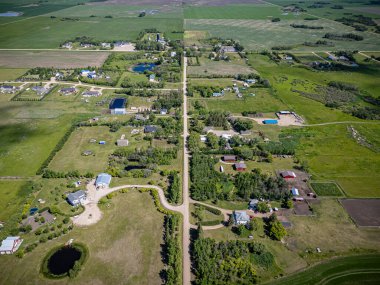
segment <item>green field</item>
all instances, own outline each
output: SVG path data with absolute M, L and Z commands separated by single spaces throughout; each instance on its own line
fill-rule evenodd
M 380 264 L 380 255 L 359 255 L 355 256 L 342 257 L 319 264 L 299 273 L 264 284 L 279 285 L 295 284 L 303 285 L 310 284 L 343 285 L 360 284 L 373 285 L 377 284 L 380 277 L 380 272 L 379 268 Z
M 112 200 L 109 207 L 101 208 L 104 214 L 101 220 L 95 225 L 84 228 L 76 228 L 68 234 L 38 246 L 33 252 L 20 259 L 14 256 L 3 256 L 0 260 L 0 284 L 51 284 L 51 280 L 43 278 L 39 273 L 39 267 L 45 254 L 52 248 L 65 243 L 71 238 L 88 246 L 89 250 L 89 258 L 78 276 L 72 282 L 76 284 L 86 284 L 93 283 L 95 279 L 98 284 L 161 284 L 160 272 L 164 267 L 161 257 L 161 245 L 163 241 L 163 215 L 157 212 L 149 193 L 140 193 L 133 191 L 126 194 L 120 194 Z M 36 238 L 34 234 L 30 234 L 24 243 L 29 243 Z M 67 284 L 68 279 L 53 281 L 57 284 Z
M 116 140 L 120 138 L 123 133 L 129 141 L 129 148 L 134 149 L 138 146 L 148 146 L 148 141 L 143 141 L 141 135 L 132 137 L 130 133 L 133 128 L 131 127 L 122 127 L 118 132 L 110 132 L 109 127 L 101 126 L 99 127 L 85 127 L 75 130 L 72 134 L 62 150 L 56 155 L 49 166 L 52 170 L 59 171 L 69 171 L 75 169 L 82 173 L 89 171 L 95 173 L 103 172 L 106 170 L 108 163 L 108 157 L 115 149 Z M 87 150 L 93 151 L 93 155 L 83 156 L 82 153 Z M 100 145 L 99 143 L 100 139 L 106 141 L 106 145 Z M 89 139 L 96 139 L 96 143 L 91 143 Z
M 28 194 L 29 190 L 26 186 L 27 182 L 22 180 L 10 181 L 12 180 L 0 180 L 0 198 L 2 202 L 0 204 L 0 221 L 6 221 L 16 213 L 21 213 L 22 209 L 22 204 Z

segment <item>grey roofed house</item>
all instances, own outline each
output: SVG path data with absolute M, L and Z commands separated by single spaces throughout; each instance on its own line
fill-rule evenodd
M 128 146 L 129 144 L 129 143 L 128 139 L 118 139 L 117 142 L 117 146 Z
M 236 51 L 235 47 L 231 46 L 221 46 L 221 50 L 219 51 L 224 52 L 236 52 Z
M 236 155 L 224 155 L 223 158 L 224 161 L 236 161 L 237 158 Z
M 99 91 L 85 91 L 81 94 L 85 97 L 98 96 L 100 96 L 101 95 Z
M 256 199 L 251 199 L 249 203 L 249 208 L 254 210 L 255 208 L 256 210 L 256 207 L 259 201 Z
M 67 201 L 73 206 L 77 206 L 83 202 L 86 198 L 86 194 L 83 190 L 79 190 L 79 191 L 72 193 L 70 193 L 67 197 Z
M 41 95 L 45 94 L 48 90 L 48 89 L 42 86 L 32 86 L 34 87 L 30 88 L 38 94 Z
M 233 214 L 234 221 L 236 225 L 243 225 L 247 224 L 250 220 L 250 218 L 248 214 L 244 211 L 234 211 Z
M 247 168 L 246 164 L 243 162 L 238 162 L 240 163 L 235 163 L 235 166 L 236 170 L 242 170 Z
M 68 87 L 60 89 L 60 92 L 66 94 L 75 93 L 77 91 L 75 87 Z
M 153 133 L 157 131 L 157 127 L 155 126 L 148 125 L 144 127 L 144 133 Z
M 135 120 L 141 121 L 145 121 L 149 118 L 146 118 L 144 115 L 140 114 L 136 114 L 135 116 Z

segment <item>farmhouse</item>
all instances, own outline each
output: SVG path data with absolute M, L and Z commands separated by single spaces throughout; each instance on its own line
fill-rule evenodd
M 151 82 L 155 82 L 155 74 L 151 74 L 150 76 L 149 74 L 149 81 Z
M 66 42 L 68 43 L 65 43 L 60 47 L 70 49 L 72 48 L 72 42 Z
M 286 179 L 291 178 L 296 178 L 296 174 L 292 171 L 284 171 L 279 174 L 284 178 L 288 178 Z
M 1 86 L 0 87 L 0 92 L 3 93 L 14 93 L 16 91 L 16 87 L 15 86 L 7 85 L 3 85 Z
M 160 114 L 162 115 L 166 115 L 168 112 L 169 111 L 165 108 L 163 108 L 160 110 Z
M 110 175 L 106 173 L 102 173 L 98 175 L 96 179 L 95 184 L 97 188 L 100 187 L 104 188 L 109 186 L 110 183 L 112 178 L 111 175 Z
M 224 52 L 236 52 L 236 51 L 235 47 L 231 46 L 221 46 L 220 52 L 221 50 L 222 54 Z
M 223 90 L 220 92 L 215 92 L 211 95 L 214 97 L 220 97 L 224 95 L 224 91 Z
M 75 94 L 77 91 L 75 87 L 69 87 L 65 88 L 60 89 L 60 91 L 59 92 L 65 95 Z
M 73 206 L 77 206 L 83 203 L 86 199 L 86 194 L 83 190 L 79 190 L 79 191 L 72 193 L 68 194 L 67 199 L 68 203 Z
M 249 224 L 250 218 L 245 211 L 234 211 L 233 213 L 233 217 L 235 225 L 246 225 L 248 222 Z
M 82 93 L 83 97 L 97 97 L 101 95 L 100 91 L 85 91 Z
M 109 43 L 103 42 L 105 43 L 101 43 L 101 47 L 104 48 L 111 48 L 111 44 Z
M 148 125 L 144 127 L 144 133 L 155 133 L 157 131 L 157 127 L 155 126 Z
M 236 160 L 236 156 L 234 155 L 224 155 L 223 157 L 223 161 L 228 162 L 235 162 Z
M 116 98 L 110 103 L 110 107 L 109 107 L 111 111 L 111 114 L 122 115 L 127 113 L 125 108 L 126 100 L 125 98 Z
M 37 93 L 39 95 L 43 95 L 47 93 L 50 90 L 42 86 L 33 86 L 31 89 Z
M 238 162 L 240 163 L 235 163 L 235 164 L 234 166 L 236 171 L 245 171 L 246 169 L 247 168 L 245 163 L 243 162 Z
M 10 236 L 3 240 L 0 247 L 0 254 L 12 254 L 17 251 L 23 241 L 19 236 Z

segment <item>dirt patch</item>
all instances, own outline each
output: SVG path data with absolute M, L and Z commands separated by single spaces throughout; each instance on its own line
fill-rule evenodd
M 309 206 L 306 201 L 295 201 L 294 204 L 294 211 L 295 215 L 308 216 L 312 215 L 313 214 L 310 210 Z
M 108 57 L 109 53 L 107 52 L 86 52 L 64 51 L 0 51 L 0 67 L 13 68 L 24 68 L 45 67 L 68 68 L 78 68 L 92 66 L 100 67 Z
M 380 227 L 380 199 L 341 199 L 340 201 L 344 208 L 357 225 L 363 227 Z

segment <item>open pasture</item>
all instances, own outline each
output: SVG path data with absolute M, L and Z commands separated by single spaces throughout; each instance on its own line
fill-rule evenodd
M 105 52 L 92 52 L 46 51 L 0 51 L 0 66 L 8 68 L 28 68 L 41 67 L 72 68 L 78 68 L 92 66 L 100 67 L 108 57 L 109 53 Z
M 214 97 L 207 98 L 203 98 L 191 99 L 194 100 L 198 100 L 202 102 L 208 110 L 218 110 L 231 112 L 233 114 L 241 115 L 242 112 L 247 111 L 253 111 L 267 113 L 272 112 L 276 112 L 283 109 L 287 109 L 287 106 L 275 97 L 271 95 L 269 90 L 261 88 L 250 88 L 246 91 L 243 91 L 243 98 L 238 98 L 235 93 L 230 92 L 226 92 L 223 97 L 213 98 Z M 250 93 L 256 94 L 255 96 L 251 96 Z
M 334 180 L 338 182 L 348 197 L 380 197 L 380 190 L 378 185 L 380 169 L 380 157 L 371 150 L 358 144 L 355 140 L 350 137 L 347 130 L 347 125 L 341 124 L 336 125 L 329 125 L 321 127 L 314 127 L 310 128 L 314 133 L 313 137 L 306 140 L 301 140 L 301 145 L 297 151 L 297 155 L 301 160 L 305 160 L 309 163 L 310 171 L 314 178 L 320 180 Z M 364 123 L 361 128 L 366 128 Z M 376 130 L 380 129 L 378 124 Z
M 70 118 L 67 116 L 62 116 L 54 120 L 30 120 L 12 121 L 9 123 L 0 125 L 0 176 L 33 176 L 42 163 L 49 155 L 52 150 L 68 128 L 70 124 Z M 40 102 L 23 102 L 22 105 L 27 104 L 38 103 Z M 19 105 L 17 101 L 13 103 Z M 4 123 L 8 121 L 6 119 Z
M 380 35 L 367 32 L 360 33 L 364 37 L 364 41 L 332 41 L 335 47 L 309 47 L 302 45 L 305 41 L 314 42 L 321 40 L 326 33 L 347 33 L 354 32 L 354 29 L 337 22 L 333 21 L 327 23 L 323 20 L 310 21 L 298 20 L 285 20 L 278 22 L 271 22 L 270 19 L 266 20 L 254 19 L 185 19 L 185 30 L 205 31 L 211 36 L 225 38 L 233 38 L 238 41 L 248 50 L 260 50 L 269 49 L 275 46 L 292 46 L 294 50 L 298 50 L 302 51 L 309 50 L 321 50 L 332 49 L 336 50 L 349 48 L 351 50 L 377 50 L 380 43 Z M 297 29 L 290 26 L 292 23 L 324 27 L 324 29 L 319 30 L 301 29 Z
M 343 206 L 350 216 L 359 227 L 380 227 L 380 199 L 342 199 L 340 201 Z
M 337 184 L 333 182 L 311 182 L 310 184 L 312 188 L 318 196 L 342 196 L 343 194 L 341 190 Z
M 65 41 L 70 40 L 76 37 L 85 36 L 101 41 L 127 40 L 130 41 L 135 40 L 143 29 L 155 28 L 161 32 L 166 32 L 169 39 L 181 39 L 184 33 L 172 33 L 182 31 L 183 27 L 182 20 L 174 18 L 163 19 L 147 18 L 91 18 L 89 17 L 76 20 L 63 20 L 59 18 L 41 17 L 36 17 L 13 23 L 4 26 L 0 26 L 0 48 L 57 48 Z
M 247 74 L 255 72 L 252 68 L 246 65 L 245 60 L 241 58 L 236 54 L 229 54 L 231 61 L 228 62 L 224 61 L 217 61 L 209 59 L 205 57 L 199 58 L 200 65 L 188 66 L 188 75 L 191 77 L 195 77 L 199 76 L 200 77 L 210 75 L 220 75 L 224 76 L 229 75 L 233 76 L 237 74 Z
M 111 284 L 140 284 L 145 285 L 152 284 L 157 285 L 163 283 L 159 273 L 164 269 L 161 254 L 161 245 L 163 241 L 163 229 L 164 215 L 157 211 L 149 193 L 141 193 L 132 190 L 125 194 L 119 194 L 110 201 L 108 207 L 102 207 L 103 217 L 96 225 L 84 228 L 76 228 L 68 234 L 48 242 L 41 244 L 32 252 L 20 259 L 13 256 L 2 256 L 0 263 L 0 284 L 25 284 L 29 283 L 38 284 L 50 284 L 51 280 L 43 278 L 39 271 L 41 262 L 47 251 L 56 246 L 64 244 L 70 239 L 86 244 L 89 250 L 89 257 L 81 271 L 74 281 L 77 284 L 92 284 L 96 279 L 96 284 L 102 285 Z M 66 278 L 53 281 L 57 284 L 66 284 L 70 281 Z M 26 242 L 27 243 L 37 239 L 33 233 Z

